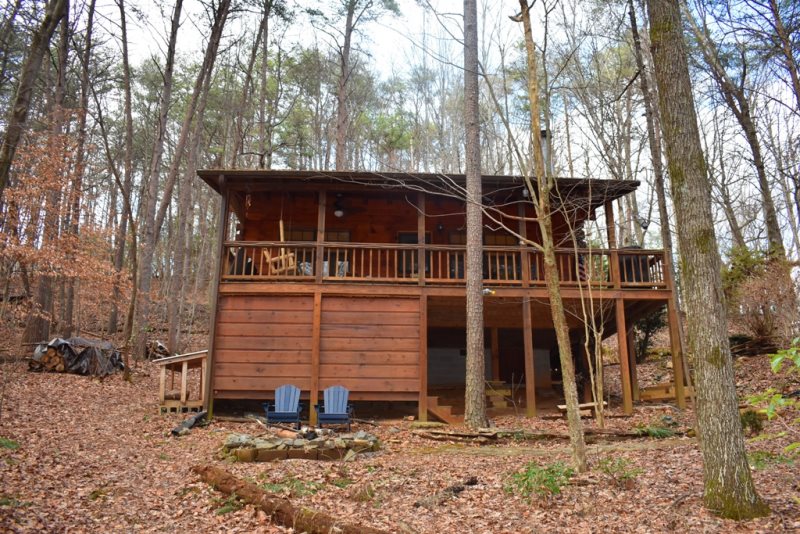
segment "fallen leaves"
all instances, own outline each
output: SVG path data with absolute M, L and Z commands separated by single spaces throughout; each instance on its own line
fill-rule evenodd
M 658 440 L 645 437 L 589 446 L 592 473 L 575 476 L 560 494 L 541 502 L 506 492 L 509 477 L 532 461 L 543 465 L 570 461 L 565 441 L 504 438 L 485 445 L 447 441 L 431 441 L 414 433 L 408 420 L 381 421 L 379 427 L 361 426 L 381 439 L 385 449 L 361 455 L 349 462 L 296 460 L 267 463 L 230 463 L 217 455 L 228 433 L 258 433 L 264 431 L 256 422 L 213 422 L 177 440 L 166 435 L 184 416 L 157 414 L 157 374 L 146 365 L 130 384 L 115 376 L 100 382 L 78 376 L 26 373 L 21 366 L 6 387 L 0 437 L 19 448 L 0 446 L 0 531 L 41 532 L 59 531 L 214 532 L 288 532 L 292 530 L 271 524 L 263 511 L 245 503 L 226 503 L 226 498 L 188 471 L 193 464 L 212 464 L 256 485 L 281 487 L 294 506 L 321 511 L 342 521 L 394 532 L 441 533 L 483 532 L 696 531 L 716 532 L 793 531 L 800 529 L 800 506 L 794 499 L 800 496 L 800 463 L 767 462 L 753 473 L 759 490 L 775 512 L 770 517 L 742 523 L 720 520 L 702 508 L 702 458 L 693 439 L 683 437 Z M 683 431 L 692 424 L 692 411 L 679 412 L 668 405 L 641 405 L 629 419 L 612 408 L 607 419 L 607 432 L 625 433 L 670 416 Z M 534 434 L 564 434 L 565 421 L 507 416 L 496 419 L 497 426 Z M 746 394 L 760 388 L 770 379 L 768 358 L 750 358 L 737 362 L 737 374 Z M 474 475 L 480 483 L 428 509 L 412 505 Z M 748 448 L 772 459 L 786 445 L 779 438 L 748 443 Z M 599 469 L 600 461 L 612 462 L 613 477 Z M 778 433 L 775 422 L 767 422 L 764 433 Z M 634 482 L 616 483 L 614 477 Z

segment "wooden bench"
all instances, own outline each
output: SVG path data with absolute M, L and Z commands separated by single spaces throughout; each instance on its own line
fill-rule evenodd
M 597 403 L 593 402 L 589 403 L 582 403 L 578 405 L 579 409 L 580 416 L 590 416 L 595 415 L 597 408 Z M 562 414 L 562 415 L 566 415 L 567 407 L 564 403 L 556 406 Z M 603 401 L 602 405 L 604 409 L 607 408 L 607 402 Z

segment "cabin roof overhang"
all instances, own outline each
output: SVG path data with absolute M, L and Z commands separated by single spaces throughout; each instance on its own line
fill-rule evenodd
M 198 171 L 198 176 L 218 193 L 222 193 L 223 189 L 278 189 L 305 184 L 317 187 L 323 185 L 345 188 L 359 188 L 370 190 L 421 191 L 431 194 L 451 195 L 465 186 L 466 177 L 462 174 L 335 171 L 285 170 L 208 169 Z M 555 193 L 563 198 L 588 200 L 589 206 L 593 208 L 632 192 L 640 185 L 640 181 L 566 178 L 560 177 L 556 179 Z M 484 190 L 523 190 L 525 181 L 523 177 L 518 175 L 482 175 Z

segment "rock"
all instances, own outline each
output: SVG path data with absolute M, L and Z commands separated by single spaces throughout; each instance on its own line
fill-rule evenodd
M 398 428 L 393 426 L 388 429 L 388 433 L 393 434 L 395 434 L 400 432 L 402 431 Z
M 415 421 L 417 422 L 412 422 L 409 426 L 409 428 L 416 429 L 422 429 L 441 428 L 449 426 L 445 423 L 437 422 L 419 421 Z
M 242 447 L 246 445 L 250 442 L 251 438 L 249 435 L 243 434 L 231 434 L 227 436 L 224 446 L 228 450 Z
M 347 444 L 344 439 L 340 438 L 336 438 L 332 441 L 334 442 L 334 447 L 337 448 L 342 449 L 347 448 Z
M 370 438 L 370 435 L 366 432 L 362 430 L 357 432 L 356 432 L 354 436 L 354 439 L 359 440 L 366 440 Z
M 291 447 L 296 448 L 304 448 L 308 442 L 304 439 L 296 439 L 292 441 L 291 446 Z

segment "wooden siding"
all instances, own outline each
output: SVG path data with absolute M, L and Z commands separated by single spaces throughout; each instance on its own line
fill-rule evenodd
M 416 400 L 419 389 L 419 299 L 397 298 L 359 298 L 330 296 L 322 299 L 320 343 L 320 390 L 332 385 L 342 385 L 351 390 L 357 399 L 383 399 L 392 394 L 401 398 L 405 395 L 410 399 Z
M 280 295 L 248 296 L 219 296 L 213 362 L 213 386 L 215 398 L 244 398 L 261 399 L 271 397 L 275 388 L 287 383 L 293 384 L 307 392 L 311 386 L 311 365 L 313 296 L 284 296 Z

